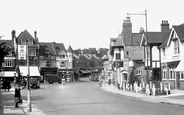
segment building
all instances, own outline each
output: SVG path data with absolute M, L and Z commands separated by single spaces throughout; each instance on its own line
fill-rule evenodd
M 18 36 L 17 38 L 15 34 L 16 33 L 14 29 L 12 32 L 12 38 L 14 42 L 15 51 L 17 55 L 16 56 L 16 67 L 18 75 L 19 76 L 27 77 L 28 75 L 32 77 L 39 77 L 40 79 L 39 64 L 39 45 L 37 36 L 37 32 L 35 30 L 34 34 L 34 38 L 27 30 L 22 31 Z M 29 70 L 28 72 L 28 68 L 29 66 Z
M 143 78 L 142 74 L 144 70 L 144 47 L 142 46 L 140 46 L 141 39 L 143 32 L 143 30 L 142 30 L 138 33 L 132 33 L 132 24 L 130 18 L 131 17 L 126 17 L 126 18 L 123 23 L 122 28 L 123 26 L 121 34 L 116 38 L 111 38 L 110 43 L 110 53 L 112 57 L 109 59 L 113 60 L 113 69 L 114 71 L 113 76 L 118 76 L 113 78 L 121 84 L 123 83 L 123 89 L 125 89 L 127 85 L 127 84 L 132 83 L 136 81 L 140 82 L 144 81 Z M 115 62 L 119 60 L 122 61 L 122 67 L 116 67 L 118 63 Z M 121 70 L 117 70 L 118 68 Z M 117 71 L 118 71 L 120 72 L 118 73 Z M 120 86 L 121 88 L 121 85 Z
M 143 46 L 145 46 L 144 55 L 145 53 L 145 68 L 148 69 L 149 74 L 147 80 L 150 81 L 157 82 L 162 80 L 161 74 L 162 76 L 161 69 L 161 52 L 159 47 L 169 35 L 170 31 L 169 26 L 169 24 L 167 20 L 163 20 L 161 24 L 161 31 L 159 32 L 144 32 L 142 36 L 141 43 L 140 45 Z M 146 46 L 146 44 L 148 48 L 148 52 Z M 148 58 L 147 56 L 148 54 Z M 148 63 L 148 67 L 147 65 Z
M 184 71 L 183 67 L 184 63 L 183 64 L 184 58 L 184 54 L 182 51 L 183 48 L 184 50 L 184 24 L 182 24 L 180 25 L 172 26 L 171 30 L 168 37 L 165 40 L 160 46 L 161 50 L 161 58 L 162 76 L 162 82 L 168 84 L 170 84 L 170 88 L 173 89 L 184 89 Z
M 13 41 L 11 40 L 0 40 L 0 44 L 3 43 L 5 44 L 2 46 L 5 46 L 11 50 L 7 53 L 9 54 L 4 57 L 4 63 L 3 61 L 0 73 L 0 78 L 1 78 L 5 79 L 4 78 L 12 82 L 13 82 L 15 78 L 13 77 L 17 77 L 16 70 L 16 62 L 15 58 L 16 56 L 14 48 Z
M 54 45 L 56 43 L 39 42 L 39 61 L 40 73 L 42 77 L 41 76 L 41 81 L 44 81 L 49 74 L 55 75 L 59 74 L 57 72 L 58 67 L 57 69 L 56 65 L 56 53 Z

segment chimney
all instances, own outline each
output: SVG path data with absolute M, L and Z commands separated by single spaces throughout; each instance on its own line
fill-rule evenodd
M 161 27 L 161 32 L 163 32 L 169 30 L 169 25 L 168 20 L 162 20 Z
M 11 33 L 12 33 L 12 39 L 14 42 L 16 32 L 14 29 Z
M 130 17 L 126 17 L 125 21 L 124 19 L 123 28 L 122 34 L 123 36 L 122 37 L 125 45 L 132 45 L 132 24 L 130 20 Z
M 37 31 L 35 29 L 34 34 L 35 39 L 37 39 Z

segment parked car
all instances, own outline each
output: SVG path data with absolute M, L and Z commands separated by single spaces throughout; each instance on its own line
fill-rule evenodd
M 56 74 L 47 74 L 46 77 L 46 81 L 50 84 L 54 83 L 55 82 L 61 83 L 61 78 L 57 76 L 59 75 Z

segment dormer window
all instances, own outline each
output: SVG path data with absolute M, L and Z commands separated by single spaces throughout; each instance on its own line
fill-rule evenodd
M 180 50 L 179 46 L 179 42 L 178 39 L 176 39 L 172 42 L 174 42 L 174 53 L 175 55 L 180 53 L 180 51 L 178 50 Z

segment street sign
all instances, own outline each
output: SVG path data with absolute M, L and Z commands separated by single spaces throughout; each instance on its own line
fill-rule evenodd
M 123 67 L 123 61 L 114 61 L 114 67 Z

